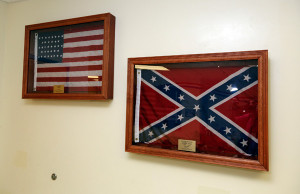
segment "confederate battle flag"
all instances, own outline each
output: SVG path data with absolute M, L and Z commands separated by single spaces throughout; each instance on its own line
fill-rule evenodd
M 256 64 L 247 65 L 214 65 L 186 67 L 182 66 L 179 68 L 168 68 L 168 71 L 156 70 L 137 70 L 137 80 L 135 128 L 135 143 L 147 146 L 178 150 L 178 139 L 191 140 L 196 141 L 196 152 L 201 153 L 256 159 L 258 151 L 258 114 L 257 110 L 258 96 L 258 89 L 257 85 L 258 81 L 258 68 Z

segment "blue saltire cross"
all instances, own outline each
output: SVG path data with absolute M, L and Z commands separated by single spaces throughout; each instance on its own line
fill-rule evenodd
M 164 136 L 189 123 L 194 120 L 198 121 L 208 129 L 239 152 L 245 155 L 252 156 L 257 155 L 258 149 L 258 140 L 214 108 L 218 106 L 244 91 L 250 88 L 258 83 L 257 72 L 257 66 L 252 66 L 243 68 L 212 87 L 197 97 L 190 93 L 156 71 L 148 70 L 142 70 L 142 81 L 156 91 L 178 106 L 178 109 L 169 114 L 141 130 L 139 136 L 140 142 L 151 143 Z

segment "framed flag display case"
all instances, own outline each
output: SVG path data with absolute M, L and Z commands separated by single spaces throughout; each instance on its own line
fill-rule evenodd
M 251 51 L 205 54 L 154 57 L 128 58 L 128 78 L 126 128 L 126 141 L 125 150 L 129 152 L 147 154 L 172 158 L 253 169 L 268 171 L 268 80 L 267 76 L 268 56 L 268 50 Z
M 114 55 L 115 17 L 109 13 L 70 19 L 44 23 L 31 25 L 26 25 L 25 30 L 24 65 L 23 70 L 23 81 L 22 98 L 40 98 L 63 99 L 81 99 L 92 100 L 113 99 L 113 93 Z

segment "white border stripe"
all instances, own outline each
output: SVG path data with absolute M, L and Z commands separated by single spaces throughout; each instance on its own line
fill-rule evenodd
M 101 35 L 105 32 L 104 31 L 103 29 L 98 29 L 98 30 L 82 31 L 82 32 L 66 33 L 65 32 L 64 39 L 73 38 L 79 37 L 90 36 L 97 35 Z
M 92 56 L 96 56 L 103 55 L 103 50 L 96 50 L 98 51 L 93 51 L 77 52 L 68 53 L 64 52 L 63 54 L 63 58 L 70 58 L 83 57 Z
M 184 92 L 190 96 L 191 97 L 195 99 L 197 99 L 197 97 L 192 94 L 180 86 L 178 85 L 174 82 L 167 78 L 161 74 L 154 70 L 152 71 L 157 74 L 159 76 L 160 76 L 169 82 L 174 86 L 178 88 L 180 90 Z
M 255 142 L 258 143 L 258 139 L 256 138 L 248 132 L 224 115 L 217 110 L 215 108 L 222 104 L 231 99 L 235 96 L 247 90 L 257 84 L 258 84 L 258 81 L 256 81 L 254 82 L 246 87 L 245 87 L 241 89 L 237 92 L 226 98 L 213 106 L 209 108 L 211 110 L 228 122 L 232 125 L 238 129 L 243 133 L 250 138 Z
M 46 87 L 56 85 L 64 85 L 66 87 L 87 87 L 98 86 L 102 86 L 102 81 L 88 81 L 84 82 L 37 82 L 37 86 L 40 87 Z
M 196 98 L 197 100 L 209 93 L 218 87 L 222 85 L 234 77 L 240 74 L 250 68 L 251 67 L 245 67 L 236 72 L 232 74 L 223 80 L 207 90 L 200 95 Z
M 239 152 L 245 155 L 250 156 L 252 156 L 246 153 L 241 149 L 229 140 L 227 139 L 214 129 L 207 124 L 202 120 L 198 118 L 195 119 L 197 120 L 209 130 L 221 139 L 231 146 Z
M 84 41 L 76 42 L 64 43 L 64 46 L 62 47 L 67 48 L 79 47 L 83 46 L 98 45 L 103 45 L 103 39 L 99 39 L 101 40 L 94 40 Z
M 57 67 L 65 67 L 82 66 L 98 65 L 102 65 L 103 64 L 103 60 L 98 60 L 100 61 L 90 61 L 78 62 L 74 62 L 58 63 L 50 63 L 38 64 L 38 68 L 42 68 Z
M 89 76 L 102 76 L 102 70 L 99 70 L 95 71 L 82 71 L 66 72 L 45 72 L 37 73 L 37 77 L 72 77 Z
M 140 133 L 141 133 L 155 125 L 160 122 L 171 116 L 176 113 L 182 110 L 184 107 L 180 104 L 172 99 L 150 84 L 142 78 L 142 82 L 144 83 L 154 90 L 167 99 L 172 102 L 179 107 L 179 108 L 173 111 L 165 116 L 154 122 L 145 127 L 141 130 L 140 129 Z
M 165 136 L 181 127 L 197 119 L 194 117 L 190 119 L 177 126 L 170 130 L 151 140 L 148 142 L 144 142 L 148 144 L 149 143 L 151 143 Z

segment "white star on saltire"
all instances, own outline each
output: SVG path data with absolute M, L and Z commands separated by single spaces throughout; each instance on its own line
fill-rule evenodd
M 247 144 L 248 141 L 247 141 L 243 139 L 243 140 L 244 141 L 240 142 L 243 146 L 243 147 L 248 145 Z
M 200 109 L 199 106 L 200 105 L 194 105 L 194 108 L 193 108 L 196 112 Z
M 214 102 L 215 99 L 218 99 L 215 97 L 215 93 L 214 95 L 210 95 L 210 100 L 212 100 Z
M 167 124 L 165 122 L 161 128 L 165 130 L 167 128 Z
M 245 79 L 248 83 L 251 78 L 248 73 L 248 75 L 247 75 L 245 75 L 247 76 L 243 75 L 244 77 L 244 81 Z
M 152 76 L 151 81 L 154 82 L 156 81 L 156 77 Z
M 152 131 L 149 131 L 148 136 L 152 137 L 154 135 Z
M 180 101 L 184 100 L 184 95 L 180 95 L 178 98 L 180 99 Z
M 216 121 L 214 119 L 216 118 L 210 115 L 210 118 L 208 120 L 211 122 L 209 123 Z
M 170 90 L 169 88 L 170 86 L 165 85 L 164 89 L 166 92 Z
M 184 118 L 182 115 L 183 114 L 179 115 L 178 116 L 178 120 L 182 121 L 181 120 Z
M 227 90 L 232 91 L 232 84 L 228 85 L 227 86 Z
M 226 136 L 228 133 L 231 133 L 231 128 L 228 128 L 227 125 L 225 130 L 224 131 L 226 132 Z

